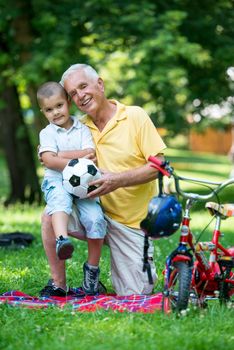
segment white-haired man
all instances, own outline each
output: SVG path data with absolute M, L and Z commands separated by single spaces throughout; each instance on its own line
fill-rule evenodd
M 150 284 L 147 272 L 143 270 L 144 233 L 140 228 L 140 222 L 146 216 L 149 200 L 155 195 L 157 170 L 153 168 L 147 160 L 150 155 L 162 156 L 162 152 L 166 147 L 148 115 L 142 108 L 135 106 L 127 106 L 115 100 L 109 100 L 105 95 L 103 80 L 92 67 L 84 64 L 75 64 L 65 71 L 60 82 L 80 111 L 85 114 L 83 122 L 90 128 L 96 148 L 96 154 L 98 166 L 103 172 L 101 178 L 93 183 L 99 187 L 90 193 L 91 198 L 99 195 L 107 223 L 106 243 L 110 246 L 111 264 L 111 274 L 113 286 L 118 295 L 143 294 L 148 294 L 153 291 L 153 283 L 157 280 L 156 270 L 153 260 L 153 245 L 151 241 L 148 253 L 148 260 L 151 267 L 152 280 Z M 56 295 L 66 295 L 65 263 L 56 259 L 54 240 L 50 217 L 44 213 L 42 220 L 42 232 L 43 242 L 50 266 L 52 279 L 41 292 L 41 296 Z M 81 238 L 82 228 L 77 226 L 71 229 L 70 236 Z M 74 158 L 71 150 L 68 158 Z

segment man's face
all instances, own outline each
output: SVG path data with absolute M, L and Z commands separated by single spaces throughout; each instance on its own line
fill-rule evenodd
M 104 86 L 103 82 L 101 78 L 96 78 L 88 76 L 83 70 L 78 70 L 73 73 L 67 77 L 64 83 L 64 87 L 68 94 L 80 110 L 85 113 L 91 116 L 91 117 L 95 117 L 98 111 L 101 107 L 102 102 L 104 97 Z

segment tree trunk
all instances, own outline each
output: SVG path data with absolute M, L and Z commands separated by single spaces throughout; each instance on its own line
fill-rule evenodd
M 32 149 L 28 133 L 20 108 L 18 95 L 16 87 L 7 85 L 9 86 L 5 86 L 0 96 L 4 104 L 3 108 L 0 109 L 0 131 L 9 171 L 11 187 L 11 192 L 5 203 L 5 205 L 19 201 L 22 203 L 27 202 L 31 203 L 35 201 L 40 202 L 41 198 L 41 192 L 34 162 Z
M 18 92 L 15 83 L 9 80 L 8 77 L 3 75 L 1 78 L 0 95 L 0 131 L 1 139 L 9 171 L 11 188 L 7 199 L 5 205 L 19 201 L 22 203 L 27 202 L 31 203 L 35 201 L 41 202 L 41 192 L 37 175 L 35 163 L 33 156 L 33 152 L 27 128 L 25 124 L 19 100 Z M 14 40 L 18 47 L 19 56 L 18 60 L 14 61 L 15 64 L 22 64 L 30 59 L 30 45 L 32 38 L 29 21 L 31 10 L 31 3 L 24 0 L 18 0 L 14 3 L 19 15 L 12 17 L 12 23 L 10 20 L 8 25 L 14 28 Z M 2 68 L 7 70 L 11 64 L 12 54 L 10 42 L 7 35 L 0 36 L 0 48 L 1 52 L 8 56 L 8 60 Z

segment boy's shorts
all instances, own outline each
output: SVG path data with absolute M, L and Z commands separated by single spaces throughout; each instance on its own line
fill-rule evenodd
M 70 215 L 72 211 L 73 202 L 77 208 L 78 212 L 79 220 L 83 227 L 83 231 L 87 238 L 94 239 L 102 239 L 105 237 L 107 224 L 105 220 L 103 212 L 98 198 L 90 199 L 81 199 L 75 198 L 64 189 L 61 179 L 51 178 L 45 178 L 43 182 L 41 187 L 47 204 L 46 209 L 46 213 L 50 215 L 56 212 L 64 212 Z
M 111 265 L 111 273 L 112 283 L 117 295 L 146 294 L 152 293 L 157 278 L 156 269 L 153 258 L 154 250 L 153 242 L 149 238 L 149 243 L 148 256 L 154 285 L 149 284 L 147 271 L 143 272 L 144 232 L 139 229 L 133 229 L 117 222 L 105 215 L 105 218 L 107 222 L 107 234 L 105 238 L 105 243 L 110 247 Z M 69 219 L 69 227 L 70 235 L 77 238 L 82 239 L 82 229 L 75 211 L 74 209 Z

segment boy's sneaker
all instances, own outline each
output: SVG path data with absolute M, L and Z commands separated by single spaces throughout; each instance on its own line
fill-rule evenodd
M 106 294 L 107 293 L 107 289 L 104 284 L 100 281 L 99 280 L 98 287 L 98 294 Z
M 74 247 L 70 240 L 67 238 L 62 237 L 64 236 L 60 236 L 60 237 L 56 239 L 56 253 L 59 259 L 62 260 L 68 259 L 72 257 L 72 254 L 74 250 Z
M 83 264 L 84 279 L 82 287 L 82 288 L 86 295 L 95 295 L 99 293 L 99 277 L 100 271 L 99 267 L 95 268 L 91 267 L 87 262 Z
M 94 295 L 107 294 L 107 289 L 101 281 L 99 281 L 98 286 L 98 292 Z M 82 292 L 84 296 L 85 294 L 83 287 L 83 286 L 80 287 L 76 288 L 72 288 L 75 293 L 82 294 Z
M 45 287 L 39 292 L 39 296 L 49 298 L 54 296 L 61 297 L 73 296 L 74 297 L 84 297 L 85 295 L 85 294 L 81 289 L 76 291 L 72 289 L 68 288 L 69 289 L 65 290 L 56 286 L 53 281 L 54 280 L 50 279 Z

